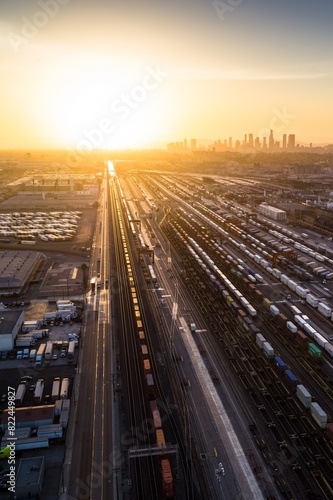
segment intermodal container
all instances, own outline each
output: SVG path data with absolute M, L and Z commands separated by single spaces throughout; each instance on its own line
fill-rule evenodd
M 313 357 L 317 358 L 317 359 L 321 358 L 322 354 L 321 348 L 320 350 L 315 344 L 311 343 L 309 343 L 308 346 L 308 353 Z
M 311 415 L 313 418 L 321 428 L 326 428 L 327 424 L 327 415 L 317 402 L 312 402 L 310 406 Z
M 171 469 L 169 459 L 165 458 L 163 458 L 160 463 L 161 463 L 162 477 L 163 486 L 163 490 L 165 498 L 174 498 L 173 478 Z
M 263 346 L 264 342 L 266 342 L 266 340 L 262 334 L 258 333 L 257 335 L 256 333 L 256 343 L 261 349 Z
M 276 356 L 275 355 L 274 362 L 276 366 L 279 370 L 284 372 L 287 368 L 287 366 L 286 364 L 280 357 Z
M 308 343 L 308 339 L 307 335 L 302 332 L 303 331 L 297 330 L 296 335 L 296 341 L 305 348 L 307 347 Z
M 286 370 L 284 373 L 287 383 L 291 385 L 291 386 L 295 388 L 296 387 L 298 383 L 298 379 L 297 378 L 290 370 Z
M 311 395 L 303 385 L 297 385 L 296 394 L 298 398 L 301 402 L 306 408 L 310 408 L 311 403 L 312 401 L 312 397 Z
M 164 447 L 166 446 L 165 442 L 164 433 L 162 429 L 157 429 L 156 432 L 156 443 L 158 447 Z

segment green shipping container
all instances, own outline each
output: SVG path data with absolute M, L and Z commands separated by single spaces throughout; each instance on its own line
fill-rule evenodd
M 322 352 L 315 344 L 311 343 L 309 343 L 308 347 L 308 351 L 310 355 L 314 357 L 319 358 L 322 356 Z

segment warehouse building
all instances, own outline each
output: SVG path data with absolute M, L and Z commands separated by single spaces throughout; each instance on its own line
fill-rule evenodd
M 24 321 L 24 310 L 15 310 L 5 309 L 0 311 L 0 351 L 8 351 L 14 348 L 14 342 L 18 333 L 19 332 Z
M 19 295 L 35 273 L 42 261 L 42 256 L 40 253 L 31 251 L 8 251 L 0 251 L 0 295 L 4 296 Z
M 40 498 L 44 473 L 44 457 L 30 457 L 19 460 L 17 467 L 15 491 L 15 498 L 19 499 L 36 498 Z

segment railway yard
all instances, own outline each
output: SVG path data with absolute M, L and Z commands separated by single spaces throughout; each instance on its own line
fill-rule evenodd
M 113 178 L 114 207 L 113 230 L 117 244 L 117 271 L 111 278 L 111 288 L 117 291 L 117 316 L 120 322 L 119 355 L 121 390 L 126 401 L 127 426 L 133 430 L 151 418 L 153 430 L 134 436 L 128 451 L 131 485 L 137 489 L 137 499 L 143 491 L 150 497 L 159 498 L 159 486 L 151 478 L 148 485 L 142 478 L 147 477 L 146 466 L 152 470 L 150 477 L 156 479 L 156 466 L 161 472 L 165 497 L 188 498 L 234 498 L 241 494 L 254 498 L 328 498 L 333 495 L 332 473 L 333 459 L 332 436 L 333 383 L 332 372 L 332 321 L 331 282 L 333 269 L 329 246 L 326 252 L 318 250 L 319 235 L 306 233 L 284 222 L 276 222 L 222 198 L 189 196 L 198 189 L 198 180 L 188 177 L 134 173 Z M 151 458 L 159 455 L 158 464 Z
M 60 258 L 61 248 L 50 238 L 39 238 L 36 250 L 47 253 L 47 260 L 25 295 L 26 302 L 38 293 L 41 300 L 24 307 L 29 319 L 52 314 L 45 310 L 45 297 L 76 299 L 84 304 L 80 339 L 74 361 L 55 356 L 48 370 L 47 390 L 52 396 L 54 375 L 70 379 L 71 410 L 58 489 L 58 498 L 181 499 L 330 499 L 333 495 L 333 245 L 330 231 L 295 223 L 295 217 L 281 215 L 282 211 L 262 202 L 268 184 L 259 180 L 214 176 L 212 183 L 198 173 L 189 175 L 136 169 L 110 162 L 101 177 L 98 205 L 88 213 L 83 207 L 83 224 L 74 208 L 79 236 L 92 230 L 93 238 L 82 236 L 64 244 L 64 251 L 82 254 L 89 261 L 83 270 L 76 256 L 75 267 L 80 271 L 80 283 L 71 282 L 71 264 L 53 264 L 52 249 L 54 245 L 55 260 Z M 71 323 L 52 326 L 49 340 L 63 341 L 79 328 Z M 87 271 L 86 294 L 83 283 L 83 271 Z M 13 371 L 17 360 L 7 361 Z M 34 213 L 31 208 L 28 214 L 33 225 Z

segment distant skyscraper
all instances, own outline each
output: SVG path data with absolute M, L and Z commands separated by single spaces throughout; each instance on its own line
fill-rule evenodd
M 295 147 L 295 134 L 289 134 L 288 139 L 288 149 L 296 148 Z
M 283 149 L 286 149 L 287 147 L 287 134 L 283 134 Z
M 231 151 L 232 147 L 232 137 L 229 137 L 229 148 Z
M 243 144 L 246 145 L 247 143 L 247 133 L 246 135 L 245 133 L 244 138 Z
M 249 134 L 248 143 L 251 148 L 254 146 L 253 139 L 253 134 L 251 133 Z
M 265 137 L 263 137 L 263 142 L 262 147 L 263 149 L 267 149 L 267 138 Z
M 187 147 L 187 139 L 185 138 L 183 142 L 183 145 L 186 150 Z
M 259 137 L 256 137 L 255 142 L 255 147 L 256 149 L 260 149 L 260 141 Z
M 196 150 L 196 139 L 191 139 L 191 150 Z
M 270 130 L 269 143 L 269 149 L 274 149 L 274 143 L 273 130 Z

